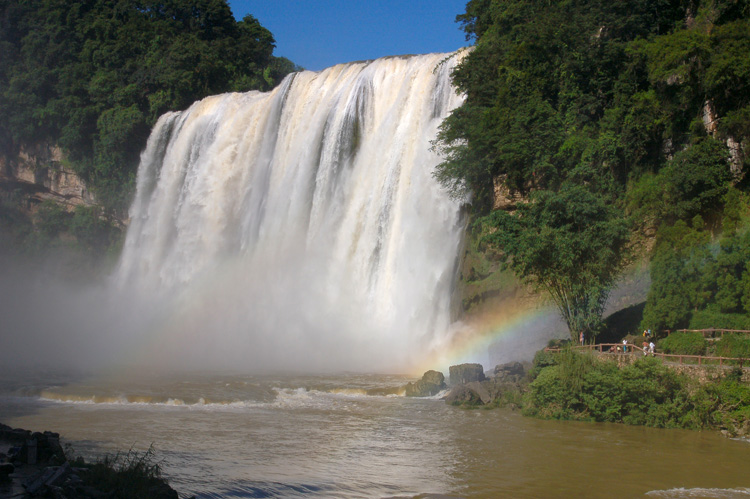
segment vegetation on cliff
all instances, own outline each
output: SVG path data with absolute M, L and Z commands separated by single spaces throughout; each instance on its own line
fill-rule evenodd
M 122 211 L 127 208 L 140 152 L 156 119 L 166 111 L 183 109 L 202 97 L 220 92 L 271 88 L 296 67 L 289 60 L 272 56 L 275 43 L 272 34 L 250 15 L 237 22 L 225 0 L 155 1 L 134 0 L 73 2 L 61 0 L 0 0 L 0 151 L 10 157 L 21 145 L 45 142 L 61 145 L 72 167 L 94 189 L 98 202 L 109 209 Z
M 0 252 L 5 256 L 36 257 L 53 253 L 58 271 L 81 278 L 81 270 L 97 273 L 91 259 L 106 267 L 120 247 L 122 224 L 133 190 L 139 155 L 157 118 L 167 111 L 183 109 L 205 96 L 228 91 L 269 90 L 287 74 L 299 68 L 290 61 L 272 55 L 275 44 L 272 34 L 250 15 L 236 22 L 226 0 L 154 1 L 135 0 L 72 2 L 57 0 L 0 0 L 0 160 L 12 161 L 21 149 L 41 144 L 60 146 L 64 153 L 64 164 L 82 177 L 95 196 L 98 206 L 79 206 L 71 213 L 49 201 L 39 204 L 12 182 L 0 188 Z
M 458 19 L 475 46 L 454 72 L 453 81 L 467 100 L 443 123 L 436 146 L 446 155 L 435 176 L 456 195 L 471 195 L 476 231 L 484 235 L 484 245 L 501 254 L 522 280 L 549 292 L 576 339 L 581 329 L 595 335 L 599 328 L 602 302 L 623 265 L 644 246 L 644 235 L 657 238 L 653 253 L 653 291 L 646 306 L 644 324 L 651 329 L 709 322 L 715 327 L 728 326 L 739 315 L 748 316 L 742 301 L 745 265 L 734 259 L 730 296 L 714 301 L 705 290 L 726 285 L 720 278 L 713 285 L 702 281 L 681 294 L 675 289 L 695 271 L 695 263 L 686 263 L 686 254 L 703 251 L 705 271 L 731 265 L 716 248 L 726 248 L 735 256 L 742 252 L 734 248 L 747 230 L 747 142 L 750 135 L 750 5 L 748 1 L 696 0 L 545 2 L 498 0 L 471 0 Z M 494 210 L 500 189 L 524 197 L 507 211 Z M 694 245 L 674 232 L 696 232 Z M 735 242 L 715 242 L 721 234 Z
M 653 282 L 649 292 L 642 323 L 643 327 L 656 330 L 684 328 L 701 329 L 715 327 L 750 330 L 750 232 L 744 231 L 733 233 L 725 227 L 723 237 L 713 242 L 710 233 L 700 217 L 696 217 L 690 225 L 681 220 L 670 226 L 664 226 L 660 229 L 651 268 Z
M 19 193 L 13 192 L 0 197 L 0 260 L 7 265 L 17 267 L 22 264 L 38 265 L 40 261 L 44 261 L 43 272 L 80 282 L 85 282 L 110 269 L 119 252 L 123 236 L 122 226 L 118 225 L 101 207 L 80 205 L 71 212 L 51 200 L 45 200 L 34 209 L 33 216 L 25 208 L 28 203 Z

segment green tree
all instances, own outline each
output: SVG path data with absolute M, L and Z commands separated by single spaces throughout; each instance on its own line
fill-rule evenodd
M 84 249 L 98 252 L 109 247 L 113 240 L 117 235 L 117 231 L 106 219 L 100 208 L 80 206 L 76 209 L 70 224 L 71 233 L 75 236 L 78 242 Z
M 691 226 L 680 220 L 672 226 L 665 225 L 659 230 L 651 268 L 652 283 L 644 310 L 642 327 L 655 329 L 710 328 L 746 329 L 750 322 L 750 232 L 744 231 L 729 235 L 714 243 L 700 218 L 696 216 Z
M 56 237 L 58 234 L 67 230 L 70 218 L 71 218 L 68 212 L 58 204 L 50 200 L 46 200 L 38 207 L 35 219 L 35 227 L 47 237 Z
M 111 210 L 124 211 L 132 188 L 140 151 L 144 147 L 148 132 L 160 115 L 169 110 L 183 109 L 204 96 L 230 91 L 267 90 L 278 84 L 287 73 L 298 68 L 287 60 L 272 56 L 275 43 L 272 34 L 250 14 L 237 23 L 226 0 L 117 0 L 68 1 L 64 0 L 1 0 L 0 8 L 0 152 L 11 156 L 19 147 L 42 141 L 58 144 L 65 150 L 73 168 L 88 181 L 101 203 Z
M 657 237 L 657 243 L 651 265 L 651 275 L 652 283 L 648 293 L 642 324 L 642 328 L 656 330 L 684 328 L 688 326 L 692 311 L 698 304 L 708 298 L 701 279 L 704 267 L 713 258 L 708 247 L 711 234 L 704 230 L 700 221 L 695 220 L 692 227 L 680 219 L 674 226 L 662 226 Z
M 545 292 L 551 297 L 566 323 L 572 338 L 576 340 L 582 330 L 589 337 L 598 333 L 602 314 L 610 289 L 621 271 L 629 238 L 628 223 L 607 199 L 579 185 L 564 183 L 559 191 L 539 191 L 532 193 L 530 203 L 519 204 L 514 214 L 498 210 L 479 221 L 492 231 L 483 239 L 501 251 L 508 266 L 524 281 L 537 290 Z
M 750 183 L 741 179 L 748 165 L 746 150 L 750 139 L 750 66 L 747 54 L 750 41 L 750 9 L 746 1 L 702 0 L 638 0 L 626 3 L 597 0 L 538 2 L 530 0 L 471 0 L 457 19 L 474 46 L 453 72 L 454 85 L 465 95 L 464 103 L 442 123 L 435 146 L 444 158 L 434 175 L 452 194 L 470 201 L 475 216 L 481 216 L 494 241 L 512 258 L 511 267 L 528 282 L 557 295 L 544 276 L 571 274 L 555 258 L 571 254 L 545 218 L 532 216 L 535 204 L 563 196 L 567 185 L 574 184 L 626 212 L 632 220 L 633 241 L 645 241 L 657 230 L 657 250 L 653 252 L 652 287 L 645 313 L 649 328 L 686 326 L 697 319 L 736 324 L 750 285 L 750 276 L 723 265 L 729 254 L 715 260 L 716 248 L 707 244 L 723 228 L 729 234 L 741 231 L 748 205 L 742 198 Z M 594 316 L 611 282 L 595 276 L 582 283 L 568 278 L 566 295 L 576 296 L 573 307 L 590 312 L 569 313 L 570 306 L 558 304 L 572 328 L 588 321 L 576 317 Z M 505 190 L 523 196 L 516 214 L 494 213 L 497 193 Z M 687 230 L 701 233 L 701 244 L 676 237 Z M 611 257 L 620 259 L 622 239 L 612 238 Z M 579 262 L 596 262 L 595 256 L 579 255 L 567 260 Z M 570 203 L 590 203 L 587 195 Z M 729 271 L 722 279 L 710 273 Z M 698 215 L 701 224 L 689 226 Z M 543 269 L 546 257 L 551 269 Z

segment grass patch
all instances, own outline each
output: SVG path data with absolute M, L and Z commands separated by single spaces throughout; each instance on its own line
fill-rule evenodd
M 152 444 L 148 450 L 142 452 L 131 449 L 125 453 L 119 452 L 113 455 L 107 455 L 95 463 L 87 463 L 81 456 L 70 460 L 72 465 L 87 470 L 80 475 L 85 486 L 93 488 L 111 498 L 124 499 L 178 498 L 177 494 L 162 476 L 162 462 L 157 460 Z

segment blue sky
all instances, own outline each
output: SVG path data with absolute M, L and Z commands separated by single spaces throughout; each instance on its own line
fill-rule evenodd
M 466 0 L 228 0 L 234 14 L 238 21 L 249 13 L 256 17 L 262 25 L 272 32 L 276 41 L 274 55 L 286 57 L 306 69 L 319 70 L 340 63 L 377 58 L 382 56 L 439 52 L 450 52 L 469 45 L 454 18 L 465 11 Z

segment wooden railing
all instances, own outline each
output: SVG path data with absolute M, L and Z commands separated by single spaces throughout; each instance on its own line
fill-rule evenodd
M 697 361 L 698 367 L 717 363 L 721 367 L 730 362 L 736 362 L 741 369 L 750 359 L 744 358 L 736 358 L 694 355 L 668 354 L 656 352 L 652 353 L 647 351 L 643 348 L 633 344 L 624 345 L 621 343 L 600 343 L 602 344 L 578 345 L 571 346 L 571 349 L 595 351 L 601 354 L 626 355 L 651 355 L 662 358 L 668 362 L 674 362 L 684 366 L 686 360 L 688 361 L 692 360 Z M 560 352 L 561 348 L 545 348 L 545 351 L 554 352 Z M 628 351 L 623 351 L 624 347 Z
M 680 329 L 672 331 L 668 330 L 662 331 L 668 335 L 674 332 L 695 332 L 702 333 L 704 338 L 715 338 L 716 333 L 720 333 L 720 338 L 726 333 L 731 333 L 750 334 L 750 330 L 738 330 L 728 329 L 710 328 L 708 329 Z

